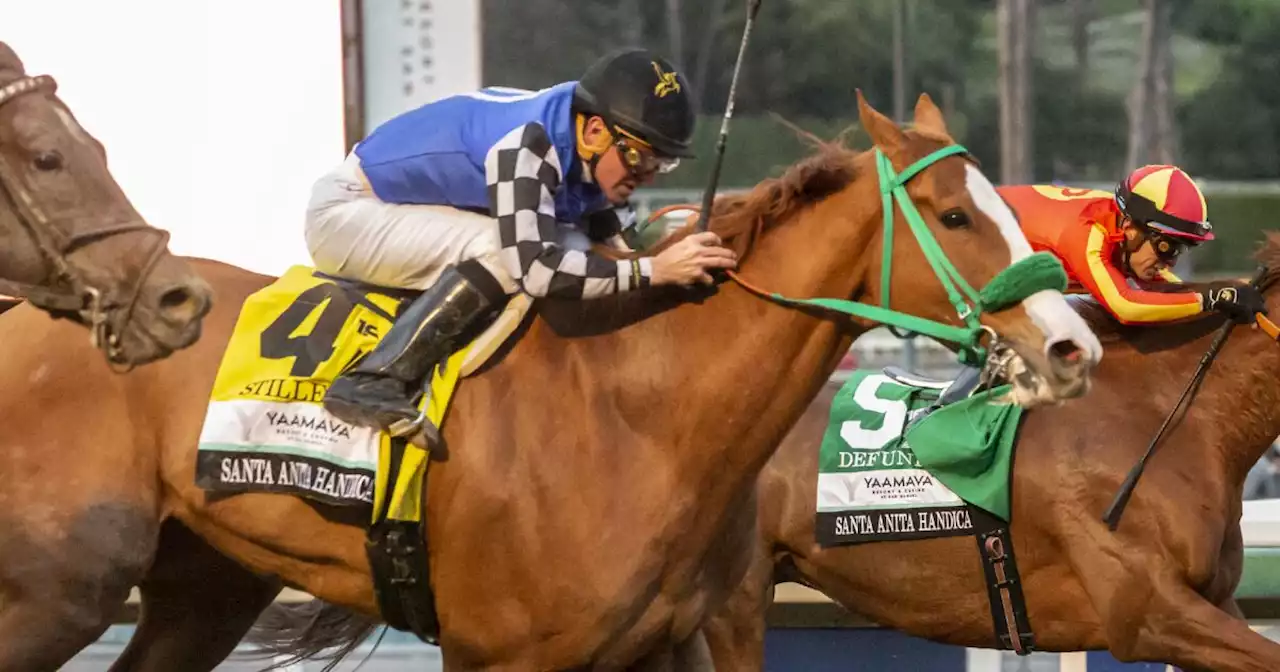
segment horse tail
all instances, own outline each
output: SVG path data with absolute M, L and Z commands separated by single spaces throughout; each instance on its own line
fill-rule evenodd
M 263 671 L 282 668 L 307 660 L 327 661 L 322 672 L 330 672 L 382 625 L 375 619 L 320 600 L 314 600 L 298 603 L 274 603 L 265 610 L 243 640 L 256 647 L 252 658 L 274 658 L 274 663 Z

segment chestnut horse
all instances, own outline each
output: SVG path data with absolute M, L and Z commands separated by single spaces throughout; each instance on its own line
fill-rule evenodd
M 1260 672 L 1280 670 L 1280 646 L 1248 628 L 1232 597 L 1242 572 L 1241 500 L 1244 477 L 1280 431 L 1280 348 L 1259 329 L 1237 328 L 1211 368 L 1188 413 L 1172 429 L 1148 465 L 1116 533 L 1101 520 L 1117 489 L 1181 394 L 1219 325 L 1213 318 L 1165 327 L 1121 327 L 1089 300 L 1080 304 L 1103 339 L 1106 355 L 1090 394 L 1062 405 L 1027 412 L 1019 437 L 1013 474 L 1011 535 L 1037 649 L 1049 651 L 1108 650 L 1121 661 L 1158 661 L 1197 671 Z M 796 581 L 818 589 L 846 608 L 893 629 L 944 643 L 990 649 L 996 645 L 985 581 L 974 542 L 970 537 L 872 543 L 822 548 L 814 541 L 818 454 L 835 389 L 827 389 L 804 414 L 762 472 L 757 485 L 758 534 L 747 578 L 705 629 L 719 670 L 758 670 L 762 668 L 765 615 L 776 582 Z M 1280 236 L 1271 236 L 1260 256 L 1270 273 L 1263 283 L 1271 316 L 1280 312 Z
M 609 669 L 690 665 L 707 655 L 699 625 L 742 579 L 745 558 L 729 551 L 749 541 L 753 513 L 747 509 L 756 475 L 857 336 L 872 325 L 784 305 L 728 283 L 694 303 L 679 289 L 590 302 L 540 302 L 529 326 L 507 355 L 458 388 L 445 430 L 449 458 L 433 464 L 425 502 L 431 573 L 442 629 L 440 642 L 448 669 Z M 273 280 L 226 265 L 200 261 L 198 269 L 222 297 L 197 345 L 126 377 L 111 377 L 86 364 L 90 353 L 58 325 L 21 305 L 0 318 L 0 342 L 6 343 L 0 385 L 25 392 L 0 400 L 5 429 L 0 455 L 0 670 L 53 669 L 99 635 L 135 583 L 142 592 L 139 629 L 114 670 L 210 670 L 229 653 L 284 584 L 326 600 L 359 630 L 378 616 L 361 528 L 329 522 L 313 505 L 293 496 L 257 493 L 212 499 L 194 483 L 196 447 L 214 378 L 243 299 Z M 741 252 L 740 276 L 791 297 L 831 296 L 879 301 L 883 222 L 875 153 L 828 148 L 748 193 L 719 201 L 710 227 Z M 930 163 L 908 183 L 924 225 L 964 277 L 980 287 L 1031 251 L 1007 208 L 971 161 L 955 154 Z M 1058 291 L 1043 290 L 1001 311 L 982 314 L 983 324 L 1016 349 L 1026 368 L 1027 398 L 1048 402 L 1082 394 L 1102 347 Z M 953 305 L 899 216 L 891 261 L 892 308 L 958 325 Z M 864 128 L 897 171 L 952 144 L 936 106 L 921 97 L 913 130 L 905 131 L 859 99 Z M 602 320 L 637 311 L 635 304 L 652 315 L 618 328 L 600 328 Z
M 49 76 L 27 77 L 22 61 L 7 44 L 0 42 L 0 294 L 20 297 L 58 317 L 65 317 L 91 328 L 91 338 L 113 366 L 128 368 L 159 359 L 194 342 L 199 337 L 201 320 L 210 307 L 210 289 L 185 262 L 171 255 L 167 248 L 168 232 L 147 225 L 110 174 L 102 145 L 87 133 L 55 94 L 56 84 Z

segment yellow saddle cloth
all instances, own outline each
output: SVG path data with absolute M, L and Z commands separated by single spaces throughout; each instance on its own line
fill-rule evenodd
M 217 373 L 197 449 L 196 483 L 205 490 L 227 494 L 257 492 L 293 494 L 330 505 L 369 507 L 375 519 L 384 510 L 388 519 L 417 522 L 421 517 L 423 475 L 427 466 L 428 451 L 374 429 L 348 425 L 327 412 L 321 405 L 329 383 L 368 354 L 390 329 L 402 303 L 412 299 L 417 293 L 338 282 L 307 266 L 296 266 L 245 300 Z M 480 368 L 518 327 L 532 302 L 527 295 L 517 294 L 490 327 L 436 368 L 419 406 L 429 421 L 441 428 L 458 381 Z

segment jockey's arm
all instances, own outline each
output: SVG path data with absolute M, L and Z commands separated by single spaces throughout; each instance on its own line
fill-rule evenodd
M 525 292 L 534 297 L 592 298 L 650 286 L 652 277 L 652 261 L 649 257 L 633 260 L 610 260 L 592 252 L 568 249 L 556 243 L 557 233 L 555 195 L 564 177 L 554 147 L 541 124 L 531 123 L 515 129 L 492 147 L 487 154 L 485 164 L 491 211 L 497 219 L 503 265 Z
M 1193 317 L 1202 313 L 1202 299 L 1197 291 L 1180 291 L 1170 286 L 1170 291 L 1152 291 L 1131 286 L 1124 275 L 1111 261 L 1115 243 L 1107 241 L 1105 232 L 1091 225 L 1087 230 L 1082 259 L 1079 255 L 1071 255 L 1072 264 L 1080 267 L 1070 269 L 1094 297 L 1121 323 L 1134 325 L 1157 324 Z

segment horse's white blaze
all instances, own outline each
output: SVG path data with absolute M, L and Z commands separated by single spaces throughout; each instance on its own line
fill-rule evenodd
M 71 134 L 78 142 L 85 143 L 90 143 L 89 136 L 69 112 L 60 105 L 53 105 L 56 114 L 66 127 Z
M 1101 361 L 1102 348 L 1096 336 L 1081 317 L 1071 308 L 1062 294 L 1051 290 L 1042 290 L 1023 300 L 1023 306 L 1034 323 L 1042 332 L 1050 345 L 1065 340 L 1071 341 L 1087 353 L 1094 362 Z M 1012 264 L 1033 254 L 1033 249 L 1018 224 L 1014 215 L 986 177 L 973 164 L 966 164 L 966 185 L 974 202 L 997 226 L 1008 245 Z

